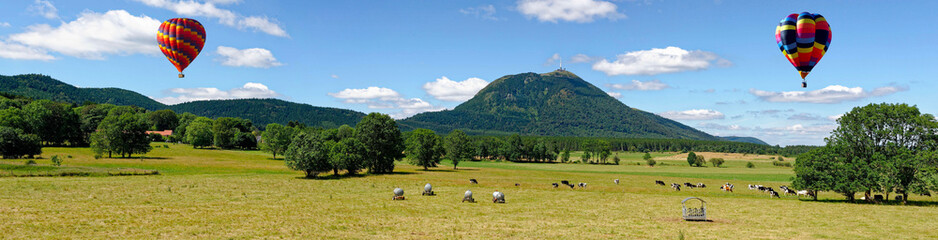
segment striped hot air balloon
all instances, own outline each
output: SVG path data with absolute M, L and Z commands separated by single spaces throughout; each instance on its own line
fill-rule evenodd
M 776 30 L 776 38 L 779 48 L 783 54 L 789 61 L 799 72 L 803 80 L 802 86 L 806 88 L 806 82 L 805 78 L 820 60 L 828 50 L 831 40 L 831 33 L 829 25 L 825 18 L 819 14 L 814 14 L 807 12 L 803 12 L 800 14 L 790 14 L 779 23 Z
M 196 20 L 187 18 L 174 18 L 163 22 L 159 28 L 157 38 L 160 49 L 170 62 L 176 67 L 179 72 L 179 78 L 184 78 L 183 70 L 198 56 L 204 45 L 206 38 L 205 30 L 201 23 Z

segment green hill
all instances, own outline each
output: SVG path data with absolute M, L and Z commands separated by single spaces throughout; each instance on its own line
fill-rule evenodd
M 631 108 L 610 96 L 605 92 L 568 71 L 556 71 L 547 74 L 525 73 L 505 76 L 492 82 L 468 101 L 451 110 L 418 114 L 412 117 L 399 121 L 403 129 L 428 128 L 443 134 L 457 128 L 472 134 L 503 134 L 518 133 L 526 135 L 643 138 L 667 138 L 709 140 L 723 140 L 672 120 L 654 114 Z
M 278 123 L 285 124 L 290 121 L 295 121 L 303 123 L 309 126 L 336 127 L 345 124 L 354 125 L 364 117 L 364 113 L 350 110 L 320 107 L 274 99 L 246 99 L 197 101 L 173 105 L 166 105 L 133 91 L 116 88 L 79 88 L 44 75 L 36 74 L 6 76 L 0 75 L 0 92 L 12 94 L 37 99 L 47 99 L 81 105 L 87 102 L 138 106 L 150 110 L 170 109 L 178 113 L 189 112 L 194 114 L 213 118 L 222 117 L 237 117 L 251 120 L 257 126 L 262 128 L 269 123 Z
M 238 117 L 252 120 L 255 125 L 261 128 L 269 123 L 279 123 L 283 124 L 292 121 L 302 122 L 310 126 L 320 126 L 326 128 L 334 128 L 346 124 L 354 127 L 365 115 L 364 113 L 344 109 L 320 107 L 274 99 L 236 99 L 234 100 L 219 100 L 195 101 L 173 105 L 168 107 L 177 113 L 187 112 L 212 118 L 223 117 Z
M 46 99 L 77 104 L 82 104 L 86 102 L 101 103 L 105 103 L 117 105 L 132 105 L 142 107 L 150 110 L 163 109 L 167 106 L 141 94 L 132 91 L 116 88 L 79 88 L 44 75 L 36 74 L 24 74 L 26 75 L 5 76 L 0 74 L 0 91 L 8 93 L 36 99 Z
M 725 137 L 719 137 L 721 138 L 730 141 L 741 142 L 758 144 L 765 145 L 769 145 L 769 144 L 757 138 L 753 137 L 747 137 L 731 136 L 727 136 Z

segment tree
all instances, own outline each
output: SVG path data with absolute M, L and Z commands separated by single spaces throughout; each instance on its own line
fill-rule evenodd
M 76 145 L 82 141 L 82 135 L 80 132 L 80 120 L 78 115 L 69 105 L 48 100 L 36 100 L 24 106 L 23 110 L 27 115 L 28 121 L 33 125 L 31 127 L 42 140 L 51 145 L 61 145 L 66 142 Z
M 565 163 L 569 161 L 570 157 L 570 150 L 568 149 L 564 149 L 563 154 L 561 156 L 561 162 L 563 162 Z
M 230 149 L 236 147 L 237 136 L 240 131 L 241 119 L 229 117 L 219 117 L 213 122 L 212 131 L 214 135 L 213 139 L 214 146 L 225 149 Z
M 27 134 L 20 129 L 4 126 L 0 126 L 0 155 L 4 158 L 18 158 L 29 155 L 30 157 L 41 154 L 41 144 L 38 136 L 31 134 Z
M 154 130 L 159 131 L 168 130 L 172 130 L 176 128 L 179 124 L 179 119 L 175 112 L 171 110 L 165 109 L 163 110 L 159 110 L 148 113 L 148 119 L 152 124 Z
M 699 167 L 701 167 L 705 166 L 706 162 L 705 157 L 702 155 L 696 155 L 695 161 L 694 162 L 694 166 Z
M 174 136 L 184 142 L 188 143 L 186 132 L 188 125 L 198 117 L 191 113 L 186 112 L 178 115 L 178 124 L 173 133 Z
M 80 117 L 80 129 L 84 143 L 91 143 L 91 136 L 97 129 L 101 121 L 109 115 L 110 110 L 117 106 L 110 104 L 94 104 L 90 105 L 86 105 L 81 107 L 77 110 Z
M 938 173 L 930 170 L 935 166 L 935 160 L 923 156 L 938 148 L 935 137 L 938 132 L 938 123 L 932 115 L 920 113 L 917 107 L 904 104 L 872 104 L 862 107 L 856 107 L 837 120 L 839 125 L 827 139 L 827 146 L 832 148 L 846 160 L 847 171 L 855 172 L 860 185 L 866 190 L 866 196 L 872 191 L 882 192 L 887 194 L 894 191 L 903 193 L 906 198 L 910 191 L 921 191 L 918 186 L 926 186 L 925 181 Z
M 597 144 L 597 154 L 602 163 L 604 164 L 606 163 L 608 158 L 611 154 L 611 147 L 609 142 L 604 140 L 600 140 Z
M 404 157 L 403 151 L 405 148 L 403 139 L 401 133 L 394 120 L 387 115 L 379 113 L 370 113 L 361 120 L 356 126 L 356 138 L 365 146 L 365 165 L 370 173 L 388 173 L 393 172 L 394 166 L 394 161 L 398 160 Z
M 590 153 L 590 151 L 584 151 L 582 156 L 581 158 L 582 162 L 587 163 L 591 163 L 590 160 L 592 157 Z
M 291 141 L 290 145 L 284 154 L 284 161 L 287 167 L 293 170 L 305 171 L 305 178 L 313 178 L 320 173 L 332 170 L 333 166 L 330 162 L 330 151 L 317 134 L 312 134 L 304 132 L 298 132 Z
M 137 153 L 142 154 L 149 152 L 152 148 L 150 145 L 150 139 L 146 132 L 150 127 L 150 125 L 142 114 L 138 114 L 130 112 L 125 112 L 121 115 L 110 115 L 102 120 L 98 127 L 97 132 L 96 141 L 103 139 L 107 144 L 95 143 L 92 147 L 103 148 L 94 151 L 99 152 L 107 151 L 119 154 L 123 157 L 132 157 L 132 155 Z
M 863 189 L 863 181 L 852 180 L 850 177 L 856 177 L 858 172 L 852 170 L 854 168 L 847 166 L 852 163 L 833 148 L 827 147 L 823 147 L 805 153 L 798 156 L 794 166 L 795 177 L 792 184 L 794 188 L 805 189 L 816 193 L 814 199 L 817 199 L 816 192 L 821 191 L 834 191 L 842 194 L 849 200 L 853 200 L 856 192 Z
M 214 135 L 212 131 L 213 124 L 213 120 L 206 117 L 198 117 L 190 123 L 188 125 L 186 128 L 186 137 L 187 141 L 195 148 L 200 148 L 212 145 Z
M 756 166 L 751 162 L 747 162 L 746 167 L 749 168 L 753 168 Z
M 693 152 L 689 152 L 687 158 L 688 165 L 693 167 L 695 164 L 697 160 L 697 157 L 695 153 Z
M 333 144 L 331 149 L 330 156 L 334 165 L 334 169 L 342 169 L 347 171 L 349 175 L 355 174 L 362 169 L 364 162 L 364 145 L 356 138 L 349 137 L 351 138 L 345 138 L 336 143 Z
M 710 160 L 711 164 L 715 167 L 721 167 L 724 162 L 725 162 L 724 159 L 720 158 L 714 158 Z
M 346 138 L 350 138 L 355 136 L 354 128 L 353 128 L 348 125 L 341 125 L 340 127 L 336 129 L 336 136 L 337 140 L 341 140 Z
M 264 131 L 261 136 L 260 148 L 264 151 L 272 153 L 274 159 L 276 159 L 277 154 L 282 154 L 289 146 L 295 132 L 295 128 L 288 127 L 275 123 L 271 123 L 266 126 Z
M 505 154 L 506 160 L 511 161 L 522 161 L 524 156 L 525 148 L 524 143 L 521 138 L 519 134 L 514 134 L 509 136 L 506 144 L 506 150 Z
M 656 160 L 655 160 L 651 158 L 647 159 L 646 158 L 646 162 L 650 167 L 654 167 L 657 163 Z
M 652 159 L 652 155 L 651 157 L 650 153 L 646 152 L 643 156 L 643 160 L 644 160 L 648 161 L 646 160 Z
M 453 162 L 454 169 L 456 169 L 459 162 L 465 160 L 471 159 L 474 150 L 467 135 L 463 131 L 459 130 L 452 130 L 447 136 L 444 143 L 447 157 Z
M 432 130 L 419 128 L 412 132 L 407 141 L 407 155 L 412 164 L 423 167 L 425 171 L 430 167 L 436 167 L 442 156 L 446 153 L 443 149 L 441 138 Z

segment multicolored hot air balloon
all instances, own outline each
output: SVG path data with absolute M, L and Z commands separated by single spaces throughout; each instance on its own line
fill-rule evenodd
M 802 86 L 806 88 L 806 82 L 805 78 L 820 60 L 827 51 L 831 41 L 831 33 L 829 25 L 824 17 L 819 14 L 814 14 L 807 12 L 803 12 L 800 14 L 791 14 L 781 21 L 777 27 L 775 35 L 779 47 L 783 54 L 800 73 L 803 80 Z
M 157 37 L 160 49 L 170 62 L 176 67 L 179 72 L 179 79 L 184 77 L 183 71 L 198 55 L 202 49 L 206 39 L 205 30 L 201 23 L 193 19 L 183 18 L 174 18 L 166 21 L 160 25 Z

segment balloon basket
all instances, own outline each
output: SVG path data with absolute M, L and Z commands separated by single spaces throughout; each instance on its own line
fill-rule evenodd
M 178 78 L 183 78 L 186 76 L 184 74 L 180 73 L 179 75 L 178 73 Z
M 807 83 L 805 82 L 803 82 L 802 85 L 803 88 L 806 88 L 807 87 Z

